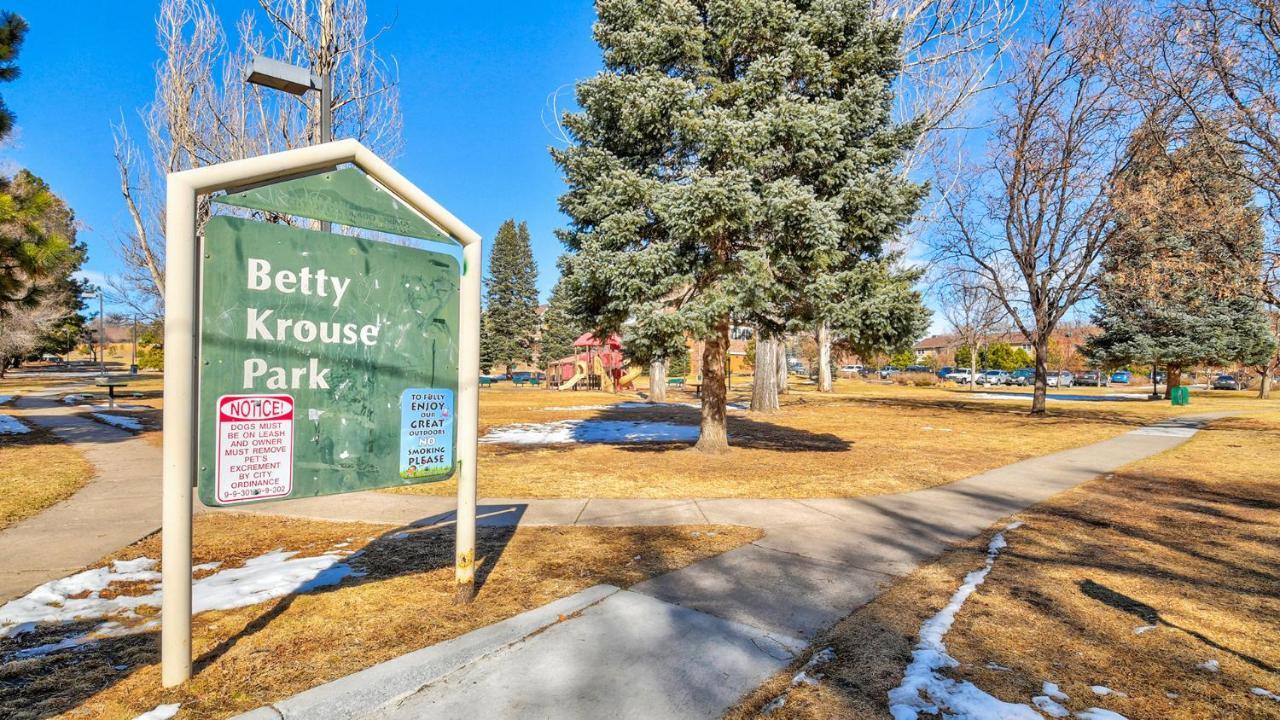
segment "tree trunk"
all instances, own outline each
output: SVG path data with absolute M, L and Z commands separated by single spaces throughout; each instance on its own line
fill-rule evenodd
M 1273 368 L 1267 368 L 1263 374 L 1260 382 L 1260 386 L 1258 398 L 1263 400 L 1270 399 Z
M 788 394 L 789 390 L 789 369 L 787 363 L 785 341 L 781 336 L 773 340 L 774 346 L 774 354 L 777 367 L 777 391 L 779 395 Z
M 972 393 L 975 390 L 978 352 L 976 349 L 970 351 L 970 358 L 969 389 Z
M 829 324 L 824 321 L 818 324 L 816 336 L 816 341 L 818 348 L 818 391 L 826 393 L 832 392 L 833 388 L 831 360 L 831 336 Z
M 1181 386 L 1181 367 L 1171 364 L 1167 366 L 1166 391 L 1165 399 L 1171 399 L 1173 389 Z
M 650 381 L 649 396 L 650 402 L 665 402 L 667 398 L 666 394 L 667 388 L 667 363 L 665 358 L 656 358 L 650 363 L 649 376 Z
M 1033 401 L 1031 411 L 1031 415 L 1042 415 L 1046 414 L 1048 344 L 1048 333 L 1038 332 L 1034 340 L 1035 360 L 1035 371 Z
M 729 327 L 728 318 L 724 318 L 717 323 L 715 334 L 705 339 L 702 365 L 701 410 L 700 435 L 695 447 L 703 453 L 714 454 L 725 453 L 729 448 L 727 434 L 726 410 L 727 390 L 725 382 L 725 364 Z
M 779 344 L 772 338 L 757 336 L 755 365 L 753 371 L 753 388 L 750 409 L 756 412 L 771 412 L 779 409 L 777 364 L 775 355 Z

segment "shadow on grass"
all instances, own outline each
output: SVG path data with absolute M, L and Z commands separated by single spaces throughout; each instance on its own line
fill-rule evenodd
M 1195 630 L 1181 626 L 1161 616 L 1156 609 L 1138 600 L 1118 592 L 1089 579 L 1084 579 L 1077 584 L 1081 592 L 1091 598 L 1111 607 L 1136 616 L 1149 625 L 1161 624 L 1184 633 L 1217 650 L 1228 653 L 1245 662 L 1268 673 L 1274 673 L 1278 670 L 1273 666 L 1255 657 L 1222 645 Z
M 138 668 L 160 662 L 160 632 L 152 630 L 117 637 L 89 638 L 104 622 L 100 619 L 40 626 L 15 638 L 0 638 L 0 717 L 15 720 L 34 720 L 69 711 L 123 679 Z M 229 637 L 194 659 L 193 674 L 199 674 L 248 638 L 267 630 L 272 622 L 288 611 L 299 597 L 346 590 L 400 576 L 423 573 L 454 566 L 455 540 L 451 525 L 439 517 L 425 527 L 410 526 L 384 532 L 355 555 L 335 562 L 349 564 L 360 575 L 347 577 L 339 583 L 270 600 L 262 612 Z M 504 506 L 510 525 L 482 527 L 477 530 L 476 592 L 479 596 L 515 532 L 514 522 L 524 513 L 524 506 Z M 58 643 L 69 643 L 68 648 L 52 649 Z M 44 645 L 47 651 L 30 652 Z
M 852 442 L 830 433 L 817 433 L 747 416 L 731 410 L 727 417 L 729 444 L 735 448 L 768 450 L 779 452 L 844 452 L 854 447 Z M 660 423 L 696 429 L 700 421 L 700 409 L 676 402 L 667 402 L 644 406 L 610 407 L 599 411 L 583 423 L 636 423 L 637 433 L 644 434 L 645 425 Z M 609 440 L 593 441 L 589 430 L 580 424 L 572 433 L 578 440 L 574 443 L 549 443 L 543 444 L 495 443 L 491 445 L 499 454 L 510 455 L 556 447 L 568 449 L 581 444 L 608 445 L 631 452 L 654 453 L 693 447 L 696 431 L 689 440 L 655 440 L 643 441 Z

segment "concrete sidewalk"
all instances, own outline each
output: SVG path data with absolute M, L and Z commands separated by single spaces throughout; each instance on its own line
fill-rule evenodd
M 1203 422 L 1218 416 L 1207 415 L 1167 421 L 1089 446 L 1020 462 L 944 486 L 905 494 L 857 499 L 652 501 L 633 500 L 485 501 L 486 524 L 580 524 L 603 525 L 725 523 L 763 527 L 766 535 L 756 542 L 624 590 L 601 586 L 440 645 L 429 647 L 242 716 L 246 718 L 327 718 L 397 720 L 426 717 L 576 718 L 717 718 L 741 696 L 790 663 L 817 634 L 876 596 L 889 583 L 942 553 L 950 543 L 971 538 L 998 520 L 1081 483 L 1185 442 Z M 358 519 L 429 525 L 450 522 L 449 499 L 396 496 L 344 496 L 341 501 L 319 499 L 259 506 L 283 514 L 330 519 Z
M 161 450 L 133 434 L 77 415 L 82 410 L 64 405 L 40 393 L 27 394 L 16 400 L 16 407 L 37 411 L 22 418 L 46 429 L 78 449 L 94 467 L 94 477 L 73 496 L 0 532 L 0 603 L 26 593 L 35 586 L 74 573 L 104 556 L 159 529 L 161 513 Z

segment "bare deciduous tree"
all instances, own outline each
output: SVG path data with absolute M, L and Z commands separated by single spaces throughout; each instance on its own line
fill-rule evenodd
M 904 25 L 901 46 L 903 72 L 896 95 L 896 116 L 902 121 L 914 120 L 922 123 L 922 133 L 904 162 L 904 171 L 909 172 L 944 145 L 950 131 L 966 130 L 972 121 L 969 112 L 976 98 L 1002 83 L 1001 60 L 1013 37 L 1013 31 L 1025 11 L 1025 0 L 875 0 L 882 16 L 895 18 Z
M 978 356 L 983 346 L 991 335 L 1006 325 L 1007 315 L 1005 308 L 979 273 L 956 267 L 949 267 L 942 273 L 945 279 L 939 292 L 939 300 L 943 308 L 943 313 L 960 345 L 969 349 L 969 387 L 972 392 L 976 382 Z
M 232 50 L 216 11 L 209 0 L 162 0 L 156 21 L 157 39 L 164 56 L 157 66 L 154 100 L 140 112 L 144 146 L 135 143 L 124 120 L 115 126 L 115 155 L 131 225 L 120 240 L 120 253 L 126 267 L 121 292 L 133 306 L 158 309 L 164 294 L 163 186 L 166 173 L 313 144 L 319 140 L 319 92 L 293 96 L 244 82 L 250 60 L 258 54 L 311 69 L 315 75 L 332 74 L 334 87 L 330 109 L 335 137 L 353 137 L 383 156 L 396 156 L 401 146 L 401 119 L 394 62 L 383 61 L 374 48 L 379 33 L 368 33 L 365 0 L 259 0 L 259 8 L 267 22 L 260 28 L 254 12 L 244 12 L 236 26 L 238 43 Z
M 1099 256 L 1107 241 L 1110 222 L 1108 191 L 1123 160 L 1124 139 L 1130 128 L 1130 105 L 1103 61 L 1113 53 L 1128 17 L 1124 10 L 1076 0 L 1067 0 L 1035 11 L 1025 36 L 1012 50 L 1011 90 L 1007 105 L 999 110 L 986 161 L 944 198 L 947 222 L 938 239 L 940 259 L 970 269 L 991 289 L 1014 323 L 1034 345 L 1036 364 L 1032 414 L 1045 413 L 1049 338 L 1065 313 L 1094 290 Z

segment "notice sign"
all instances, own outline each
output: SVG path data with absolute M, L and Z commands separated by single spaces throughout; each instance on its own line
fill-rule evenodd
M 411 388 L 404 391 L 401 398 L 401 420 L 399 470 L 400 477 L 406 480 L 429 477 L 450 473 L 453 468 L 454 422 L 454 394 L 452 389 L 432 388 Z
M 216 497 L 219 504 L 226 504 L 290 496 L 293 488 L 294 403 L 290 395 L 226 395 L 218 399 Z

